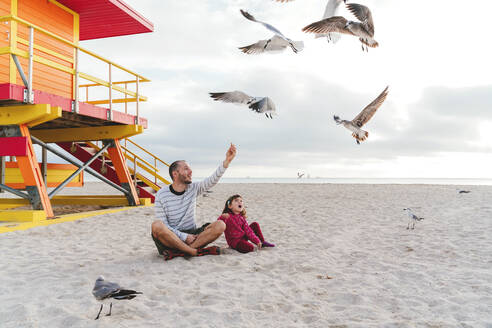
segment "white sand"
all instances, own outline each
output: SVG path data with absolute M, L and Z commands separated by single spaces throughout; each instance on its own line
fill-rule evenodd
M 187 260 L 180 258 L 165 262 L 158 256 L 150 236 L 150 225 L 153 220 L 153 207 L 142 208 L 70 222 L 0 235 L 0 327 L 304 327 L 492 327 L 492 187 L 468 186 L 473 193 L 458 195 L 455 186 L 402 185 L 219 184 L 208 197 L 200 197 L 197 210 L 199 223 L 216 219 L 228 195 L 241 193 L 248 208 L 249 220 L 257 219 L 267 239 L 277 244 L 276 248 L 249 254 L 241 254 L 229 249 L 222 256 L 205 256 Z M 90 294 L 96 277 L 102 274 L 108 279 L 145 293 L 133 300 L 114 303 L 112 316 L 93 321 L 100 307 Z M 411 207 L 424 218 L 413 231 L 406 230 L 407 221 L 403 207 Z M 222 236 L 215 244 L 227 246 Z

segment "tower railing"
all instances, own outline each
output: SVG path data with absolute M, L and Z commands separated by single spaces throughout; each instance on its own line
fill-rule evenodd
M 8 47 L 0 47 L 0 56 L 7 54 L 13 57 L 20 75 L 27 90 L 27 95 L 24 102 L 33 103 L 32 88 L 33 62 L 73 75 L 73 81 L 71 94 L 73 102 L 73 111 L 78 112 L 79 101 L 95 105 L 108 104 L 111 113 L 114 104 L 125 103 L 125 113 L 128 113 L 127 103 L 135 103 L 135 123 L 138 124 L 139 110 L 139 102 L 147 101 L 147 97 L 140 94 L 140 83 L 149 82 L 149 79 L 80 46 L 76 43 L 68 40 L 14 15 L 0 16 L 0 22 L 8 22 L 10 29 L 7 33 L 9 41 Z M 83 71 L 83 68 L 79 67 L 81 53 L 86 54 L 91 58 L 108 65 L 107 78 L 99 78 Z M 43 34 L 54 40 L 58 41 L 73 48 L 73 58 L 35 42 L 37 33 Z M 106 88 L 106 96 L 99 99 L 89 99 L 89 90 L 96 87 Z M 21 24 L 29 29 L 29 40 L 23 39 L 17 29 L 13 25 Z M 17 57 L 27 58 L 28 62 L 28 77 L 24 73 Z M 130 78 L 119 81 L 114 80 L 115 71 L 125 74 L 129 74 Z M 20 49 L 18 45 L 28 46 L 28 50 Z M 81 90 L 85 91 L 85 96 L 82 101 Z M 123 96 L 115 97 L 113 92 L 117 92 Z M 129 86 L 134 85 L 134 90 L 130 90 Z M 89 82 L 82 85 L 81 80 Z
M 128 138 L 121 141 L 121 147 L 124 153 L 129 171 L 133 175 L 135 184 L 138 181 L 143 181 L 148 186 L 157 191 L 164 185 L 169 185 L 171 182 L 162 176 L 159 167 L 163 166 L 167 169 L 170 165 L 143 147 Z M 95 143 L 89 142 L 86 142 L 86 144 L 98 151 L 102 148 Z M 133 146 L 134 150 L 132 150 L 128 147 L 127 142 Z M 110 159 L 106 152 L 104 155 L 105 159 Z M 147 156 L 147 159 L 143 158 Z

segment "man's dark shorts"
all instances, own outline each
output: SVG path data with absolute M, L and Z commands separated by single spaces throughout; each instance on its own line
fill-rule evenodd
M 182 232 L 189 234 L 197 235 L 204 231 L 207 226 L 211 224 L 210 223 L 206 223 L 200 227 L 194 229 L 184 230 Z M 151 235 L 154 242 L 156 246 L 159 253 L 160 254 L 162 255 L 165 250 L 169 249 L 169 248 L 161 243 L 158 239 L 153 236 L 152 232 L 151 231 Z

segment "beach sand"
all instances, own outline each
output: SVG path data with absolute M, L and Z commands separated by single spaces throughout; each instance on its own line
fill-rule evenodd
M 219 256 L 205 256 L 188 259 L 178 258 L 166 262 L 158 255 L 150 235 L 150 226 L 154 218 L 154 207 L 146 207 L 0 235 L 0 327 L 316 327 L 492 327 L 492 186 L 467 186 L 471 194 L 457 194 L 456 186 L 418 185 L 277 184 L 218 184 L 207 197 L 200 196 L 197 205 L 197 224 L 216 220 L 227 197 L 235 193 L 241 194 L 247 207 L 249 222 L 258 221 L 266 238 L 278 247 L 244 255 L 228 248 Z M 98 275 L 144 293 L 133 300 L 113 302 L 112 316 L 93 321 L 100 307 L 90 292 Z M 415 230 L 406 230 L 407 218 L 403 210 L 407 206 L 426 219 L 417 223 Z M 226 249 L 227 245 L 223 235 L 215 244 Z

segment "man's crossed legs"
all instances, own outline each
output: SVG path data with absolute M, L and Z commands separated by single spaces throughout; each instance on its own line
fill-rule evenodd
M 152 224 L 152 236 L 155 242 L 159 252 L 165 256 L 166 260 L 176 256 L 182 256 L 186 255 L 193 256 L 198 256 L 208 254 L 216 254 L 220 251 L 218 247 L 201 248 L 219 238 L 221 234 L 225 231 L 226 227 L 225 223 L 222 221 L 216 221 L 206 226 L 202 231 L 195 235 L 192 233 L 187 241 L 188 242 L 183 242 L 179 237 L 166 227 L 162 221 L 154 221 Z M 174 249 L 178 251 L 173 253 Z

